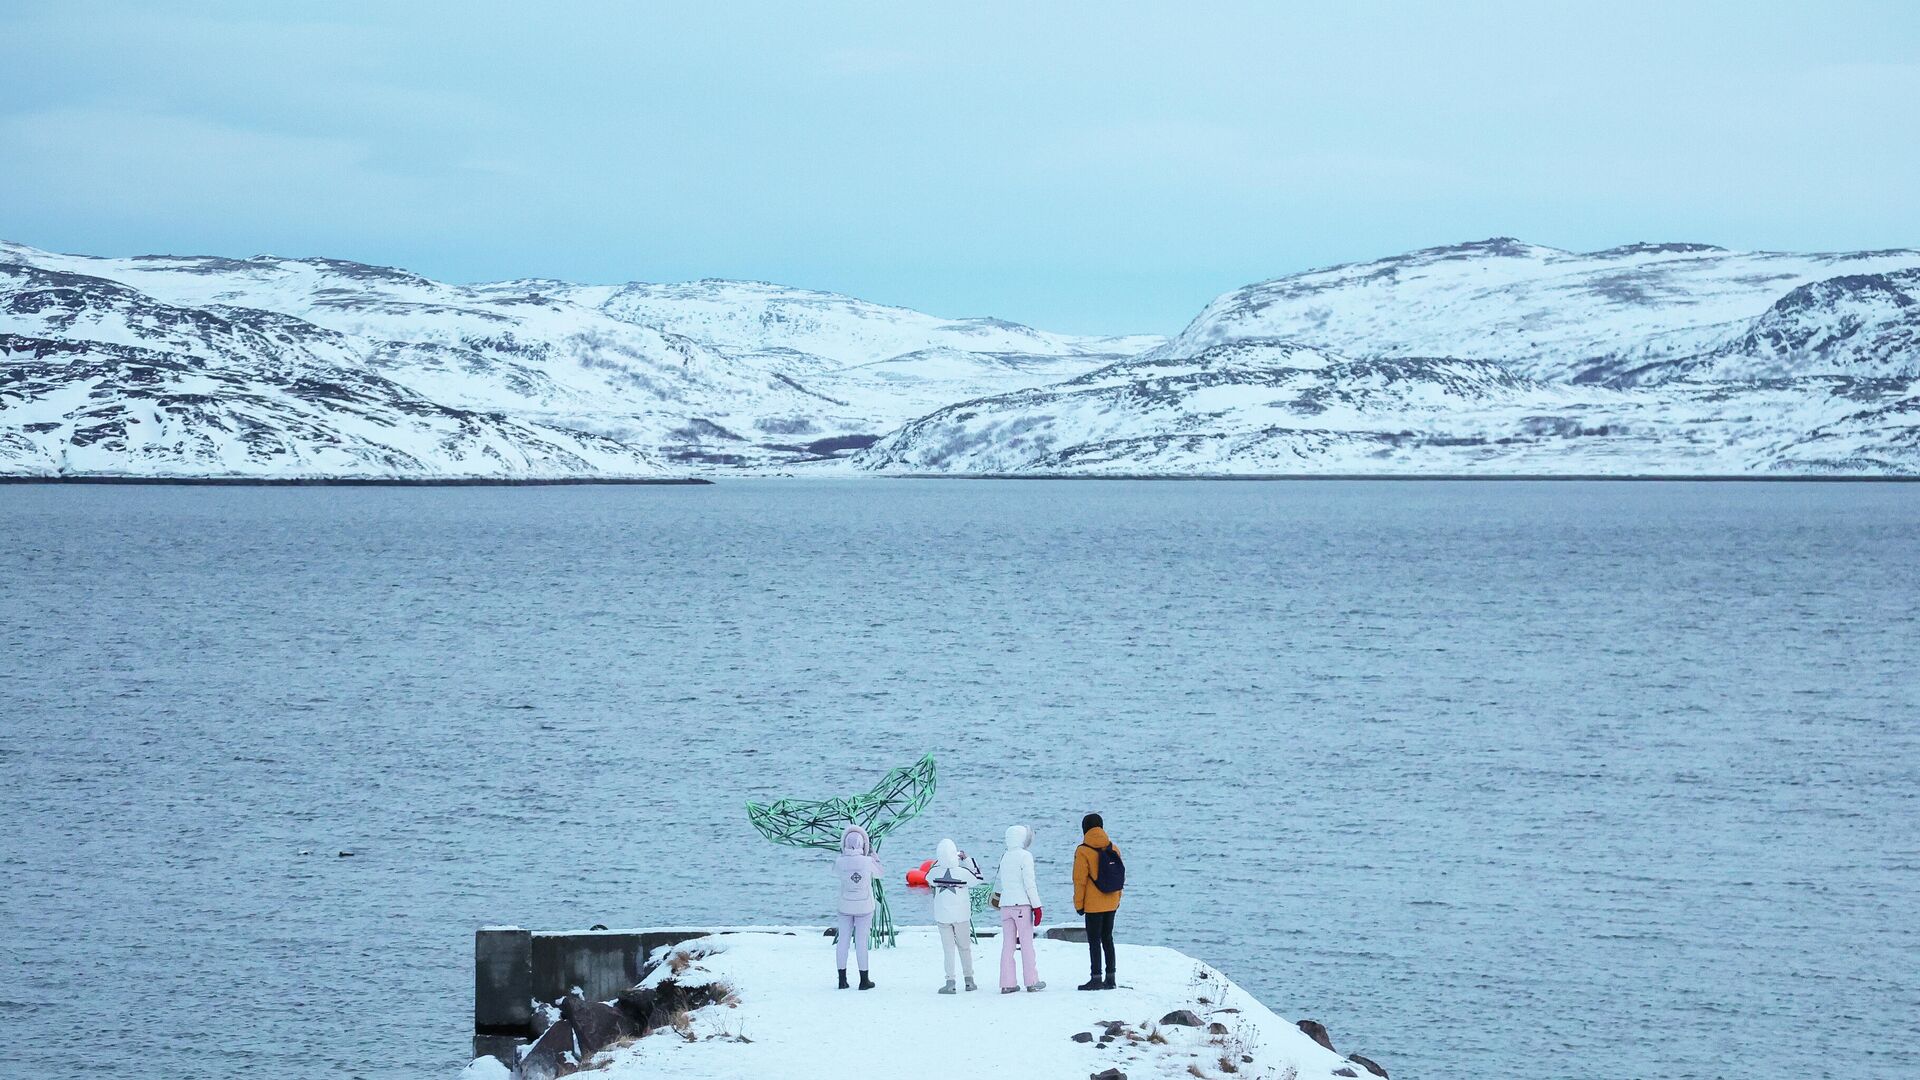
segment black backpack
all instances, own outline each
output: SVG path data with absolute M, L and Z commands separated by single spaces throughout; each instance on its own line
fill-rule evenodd
M 1125 878 L 1125 866 L 1117 850 L 1110 844 L 1104 848 L 1096 850 L 1096 870 L 1092 880 L 1093 887 L 1103 893 L 1118 893 L 1124 888 Z

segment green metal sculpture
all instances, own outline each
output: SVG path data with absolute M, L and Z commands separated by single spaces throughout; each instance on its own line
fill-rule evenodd
M 871 791 L 849 797 L 813 801 L 784 798 L 771 804 L 747 803 L 749 821 L 768 839 L 778 844 L 838 851 L 844 829 L 855 824 L 866 830 L 877 853 L 883 838 L 896 827 L 920 814 L 935 791 L 935 759 L 929 754 L 910 766 L 889 770 Z M 872 883 L 877 907 L 872 927 L 872 945 L 896 945 L 897 935 L 881 880 L 877 876 Z

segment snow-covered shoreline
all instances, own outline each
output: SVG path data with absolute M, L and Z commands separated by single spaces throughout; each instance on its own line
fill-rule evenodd
M 570 1001 L 566 1011 L 579 1022 L 558 1021 L 520 1062 L 519 1073 L 532 1080 L 583 1070 L 615 1080 L 665 1076 L 698 1080 L 761 1076 L 808 1080 L 947 1071 L 1028 1079 L 1246 1077 L 1300 1080 L 1373 1075 L 1363 1054 L 1346 1057 L 1314 1039 L 1325 1029 L 1284 1020 L 1214 968 L 1170 948 L 1125 944 L 1118 946 L 1119 989 L 1077 992 L 1088 954 L 1082 943 L 1044 939 L 1038 943 L 1045 991 L 1002 994 L 996 990 L 999 941 L 986 937 L 973 947 L 981 990 L 941 996 L 941 949 L 931 927 L 903 928 L 898 947 L 874 950 L 872 991 L 835 989 L 832 942 L 816 928 L 730 932 L 658 949 L 639 987 L 619 1003 L 698 1002 L 695 1008 L 666 1007 L 653 1031 L 640 1037 L 615 1008 Z M 497 1080 L 512 1074 L 491 1057 L 469 1065 L 464 1080 Z

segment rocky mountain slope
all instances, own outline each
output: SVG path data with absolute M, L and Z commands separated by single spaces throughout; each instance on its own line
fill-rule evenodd
M 324 259 L 88 258 L 0 243 L 0 472 L 160 475 L 502 477 L 649 476 L 729 466 L 767 467 L 819 458 L 865 444 L 903 421 L 953 400 L 1055 381 L 1161 343 L 1160 339 L 1079 339 L 986 320 L 953 321 L 836 296 L 752 283 L 704 282 L 681 286 L 590 287 L 541 280 L 456 286 L 395 269 Z
M 1580 254 L 1500 238 L 1292 275 L 1223 294 L 1176 337 L 1073 337 L 990 319 L 953 320 L 826 293 L 739 281 L 594 286 L 536 279 L 469 285 L 440 283 L 406 271 L 327 259 L 86 258 L 0 243 L 0 473 L 200 476 L 635 477 L 812 468 L 928 473 L 1192 474 L 1459 473 L 1568 474 L 1920 474 L 1920 252 L 1742 253 L 1696 244 L 1640 244 Z
M 1236 289 L 1214 300 L 1170 345 L 1175 354 L 1189 355 L 1223 341 L 1253 338 L 1309 341 L 1352 356 L 1466 356 L 1500 362 L 1521 375 L 1567 381 L 1601 381 L 1625 370 L 1699 356 L 1735 343 L 1775 304 L 1807 285 L 1920 269 L 1920 251 L 1904 250 L 1809 255 L 1730 251 L 1702 244 L 1638 244 L 1583 254 L 1498 238 L 1298 274 Z M 1826 374 L 1824 370 L 1796 370 L 1794 374 Z
M 883 472 L 1163 474 L 1380 473 L 1595 474 L 1920 473 L 1920 252 L 1898 251 L 1809 256 L 1734 252 L 1692 244 L 1638 245 L 1581 255 L 1500 238 L 1297 275 L 1235 290 L 1217 299 L 1163 348 L 1057 384 L 949 406 L 905 426 L 860 455 L 860 465 Z

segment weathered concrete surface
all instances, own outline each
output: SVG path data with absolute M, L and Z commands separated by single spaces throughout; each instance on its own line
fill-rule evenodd
M 584 999 L 607 1002 L 639 981 L 648 955 L 657 948 L 711 935 L 713 930 L 688 928 L 636 931 L 612 930 L 567 933 L 535 932 L 531 939 L 531 998 L 542 1002 L 555 1003 L 578 988 Z
M 474 1059 L 491 1056 L 510 1069 L 516 1066 L 519 1056 L 519 1047 L 526 1044 L 528 1040 L 523 1037 L 507 1035 L 476 1034 L 473 1039 L 473 1051 L 472 1055 Z
M 477 930 L 475 940 L 475 1033 L 485 1035 L 528 1036 L 532 1034 L 532 934 L 522 928 L 494 927 Z

